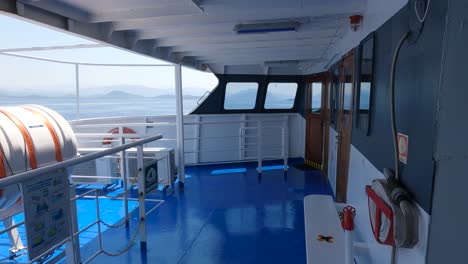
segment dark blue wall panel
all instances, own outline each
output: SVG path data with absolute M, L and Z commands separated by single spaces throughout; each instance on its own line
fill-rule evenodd
M 468 194 L 467 190 L 468 182 L 468 124 L 466 116 L 468 109 L 468 72 L 467 68 L 468 56 L 468 29 L 467 25 L 468 15 L 468 1 L 462 0 L 448 0 L 447 20 L 443 51 L 441 80 L 439 86 L 436 116 L 436 137 L 435 156 L 436 168 L 429 244 L 428 249 L 428 264 L 449 263 L 467 263 L 468 246 L 467 242 L 468 232 L 468 214 L 467 210 L 468 200 Z
M 200 104 L 198 108 L 193 111 L 192 114 L 212 114 L 235 113 L 273 113 L 296 112 L 303 114 L 305 111 L 305 85 L 303 76 L 260 75 L 234 75 L 229 74 L 225 75 L 217 75 L 219 80 L 219 84 L 208 97 L 204 102 Z M 259 82 L 259 90 L 255 109 L 251 110 L 224 110 L 224 99 L 225 87 L 228 82 Z M 262 108 L 265 100 L 268 82 L 298 82 L 298 90 L 293 109 L 283 110 L 266 110 Z
M 409 39 L 402 47 L 397 66 L 395 88 L 397 130 L 409 136 L 408 164 L 401 166 L 401 180 L 403 184 L 410 192 L 421 207 L 427 212 L 431 213 L 431 206 L 434 166 L 433 156 L 434 148 L 435 119 L 434 115 L 436 108 L 436 92 L 440 79 L 443 34 L 445 25 L 446 2 L 433 0 L 421 35 L 412 32 Z M 366 136 L 362 131 L 357 130 L 353 131 L 352 144 L 362 153 L 380 170 L 386 167 L 393 168 L 394 158 L 390 119 L 389 96 L 389 86 L 391 63 L 394 49 L 402 35 L 409 30 L 410 25 L 415 25 L 415 14 L 411 4 L 401 10 L 375 32 L 375 62 L 370 135 Z

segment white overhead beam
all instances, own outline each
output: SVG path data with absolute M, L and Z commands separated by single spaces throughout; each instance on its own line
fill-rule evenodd
M 184 4 L 185 5 L 175 5 L 159 7 L 154 7 L 130 8 L 126 9 L 114 10 L 110 9 L 109 11 L 101 12 L 96 14 L 87 22 L 92 23 L 105 22 L 109 22 L 123 20 L 144 18 L 161 17 L 179 15 L 191 15 L 202 14 L 202 11 L 200 9 L 193 6 L 189 6 Z
M 349 10 L 357 12 L 363 11 L 366 6 L 367 0 L 355 0 L 333 1 L 301 0 L 276 1 L 268 0 L 238 0 L 234 1 L 230 0 L 203 0 L 201 6 L 204 10 L 206 14 L 220 14 L 224 15 L 238 13 L 239 9 L 244 11 L 243 14 L 250 14 L 259 13 L 259 14 L 271 12 L 271 13 L 296 11 L 301 10 L 305 10 L 313 15 L 314 14 L 327 14 L 337 10 L 338 9 L 345 10 Z
M 258 64 L 264 64 L 264 62 L 269 61 L 294 60 L 317 60 L 321 59 L 321 54 L 309 55 L 305 56 L 304 54 L 285 54 L 273 55 L 269 55 L 253 56 L 249 55 L 231 56 L 218 56 L 214 57 L 204 56 L 197 57 L 199 62 L 205 64 L 220 64 L 229 65 L 241 63 Z
M 83 22 L 88 21 L 92 18 L 92 14 L 86 10 L 74 7 L 60 1 L 48 1 L 26 0 L 20 1 L 13 1 L 15 2 L 19 2 L 24 4 L 28 6 L 31 6 L 42 9 L 44 11 L 50 12 L 56 14 L 79 21 Z
M 20 2 L 33 6 L 64 16 L 72 18 L 81 22 L 91 23 L 108 22 L 121 20 L 145 18 L 164 16 L 180 15 L 199 14 L 203 13 L 200 7 L 189 0 L 156 0 L 149 2 L 144 5 L 137 5 L 137 2 L 129 1 L 121 2 L 115 1 L 115 3 L 104 5 L 100 4 L 100 1 L 90 2 L 85 2 L 67 3 L 60 1 L 48 1 L 24 0 Z
M 20 48 L 4 49 L 0 49 L 0 53 L 11 52 L 9 53 L 20 52 L 41 51 L 61 50 L 72 49 L 78 49 L 93 48 L 106 47 L 106 45 L 102 44 L 77 44 L 79 45 L 74 45 L 56 46 L 40 47 Z
M 113 21 L 115 30 L 151 29 L 175 27 L 182 25 L 196 26 L 209 25 L 215 25 L 219 23 L 231 23 L 232 25 L 243 22 L 254 21 L 274 20 L 295 19 L 302 20 L 307 19 L 311 23 L 320 23 L 328 21 L 333 21 L 347 19 L 350 15 L 355 13 L 355 11 L 346 11 L 342 10 L 328 14 L 318 14 L 314 15 L 305 10 L 297 11 L 293 12 L 287 13 L 282 12 L 274 14 L 262 15 L 262 13 L 256 14 L 250 14 L 222 15 L 216 14 L 206 15 L 202 14 L 196 15 L 189 15 L 171 16 L 136 19 L 129 20 Z
M 311 48 L 323 45 L 328 45 L 330 42 L 330 40 L 326 38 L 309 38 L 311 39 L 289 40 L 272 40 L 267 42 L 265 41 L 254 41 L 250 42 L 230 43 L 229 42 L 223 43 L 204 43 L 200 44 L 196 43 L 186 43 L 190 45 L 181 45 L 173 47 L 173 52 L 181 52 L 204 51 L 208 51 L 227 50 L 238 51 L 254 49 L 262 49 L 267 48 L 271 49 L 276 48 L 292 48 L 309 47 Z
M 192 36 L 196 37 L 201 36 L 210 36 L 208 37 L 229 35 L 234 36 L 239 36 L 233 29 L 235 24 L 229 23 L 219 23 L 212 25 L 198 25 L 194 26 L 190 25 L 186 25 L 166 28 L 153 29 L 137 30 L 139 39 L 166 38 L 183 36 L 186 37 Z M 341 19 L 334 21 L 328 21 L 321 24 L 303 24 L 298 31 L 292 33 L 303 34 L 321 34 L 324 32 L 331 33 L 336 32 L 336 29 L 344 23 Z M 268 34 L 277 35 L 281 32 L 275 32 L 273 33 L 263 33 Z M 251 37 L 259 34 L 248 34 Z
M 261 54 L 258 56 L 253 57 L 253 56 L 249 54 L 235 55 L 221 55 L 210 57 L 212 56 L 198 56 L 197 58 L 201 63 L 205 63 L 220 62 L 227 64 L 232 61 L 245 61 L 262 62 L 269 61 L 292 60 L 301 60 L 320 59 L 321 54 L 317 54 L 306 55 L 299 53 L 288 53 L 286 54 Z
M 272 48 L 258 48 L 237 50 L 233 49 L 221 50 L 211 50 L 199 51 L 183 52 L 186 56 L 204 56 L 208 57 L 227 56 L 240 56 L 244 55 L 259 56 L 266 54 L 266 55 L 273 54 L 283 54 L 281 55 L 290 54 L 302 54 L 306 53 L 311 54 L 323 54 L 324 49 L 329 45 L 323 44 L 318 46 L 312 47 L 308 46 L 304 47 L 299 47 L 301 48 L 290 46 L 292 47 Z
M 248 43 L 255 42 L 262 42 L 267 43 L 270 41 L 275 41 L 286 40 L 295 41 L 315 39 L 329 39 L 335 37 L 335 31 L 330 30 L 330 31 L 319 33 L 314 34 L 299 32 L 281 32 L 268 34 L 242 35 L 237 35 L 227 34 L 215 36 L 183 36 L 167 38 L 158 38 L 157 40 L 158 46 L 172 46 L 206 44 Z

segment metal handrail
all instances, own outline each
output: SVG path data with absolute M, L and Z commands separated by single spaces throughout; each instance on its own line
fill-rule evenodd
M 209 90 L 205 91 L 205 93 L 198 99 L 196 103 L 197 103 L 198 106 L 202 100 L 206 98 L 205 97 L 208 93 L 208 95 L 211 94 L 211 91 L 207 91 Z
M 257 119 L 225 120 L 202 121 L 198 119 L 184 122 L 184 127 L 191 126 L 196 126 L 200 127 L 206 125 L 236 124 L 241 126 L 238 135 L 209 135 L 203 136 L 196 132 L 196 135 L 183 138 L 181 141 L 188 143 L 188 142 L 197 144 L 188 151 L 184 151 L 182 156 L 196 154 L 195 158 L 198 162 L 200 153 L 238 151 L 239 160 L 244 160 L 245 151 L 254 151 L 258 153 L 259 169 L 261 167 L 264 151 L 270 152 L 280 150 L 286 167 L 288 156 L 288 117 L 277 118 L 279 119 L 263 118 Z M 165 119 L 161 122 L 151 122 L 147 121 L 139 122 L 121 122 L 111 123 L 101 120 L 104 123 L 84 124 L 71 124 L 75 128 L 92 128 L 119 127 L 119 133 L 114 134 L 104 133 L 94 133 L 90 132 L 77 133 L 77 137 L 84 139 L 84 142 L 99 142 L 101 137 L 106 137 L 115 142 L 119 141 L 111 139 L 130 138 L 138 136 L 144 137 L 138 133 L 132 134 L 122 134 L 122 127 L 126 126 L 131 127 L 140 127 L 155 128 L 158 132 L 158 126 L 162 126 L 175 125 L 175 123 L 167 122 Z M 199 145 L 202 140 L 206 140 L 227 139 L 225 138 L 239 139 L 239 146 L 235 148 L 215 149 L 201 149 Z M 275 147 L 266 148 L 262 146 L 262 137 L 269 139 L 272 137 L 281 137 L 279 146 Z M 178 141 L 175 139 L 169 138 L 165 138 L 164 141 Z M 255 139 L 256 142 L 245 141 L 247 138 L 251 139 Z M 256 144 L 257 150 L 253 148 Z M 275 123 L 280 122 L 280 124 Z
M 174 122 L 153 122 L 139 123 L 119 123 L 91 124 L 70 124 L 74 127 L 79 127 L 83 128 L 90 127 L 90 128 L 103 127 L 130 126 L 142 127 L 143 126 L 174 126 L 177 124 Z M 217 124 L 234 124 L 251 123 L 258 122 L 257 118 L 252 120 L 232 121 L 216 121 L 188 122 L 184 122 L 184 125 L 194 125 Z M 273 119 L 262 119 L 262 122 L 278 122 L 283 120 Z
M 97 152 L 93 153 L 83 156 L 76 157 L 68 160 L 56 163 L 42 167 L 32 170 L 20 173 L 1 179 L 0 180 L 0 188 L 4 188 L 4 187 L 24 181 L 29 180 L 29 179 L 49 172 L 67 168 L 75 165 L 93 160 L 132 148 L 141 145 L 161 139 L 163 135 L 155 135 L 129 143 L 119 146 L 114 147 Z
M 52 62 L 56 63 L 73 65 L 88 66 L 101 66 L 124 67 L 174 67 L 175 64 L 171 63 L 165 64 L 123 64 L 115 63 L 111 64 L 101 63 L 79 62 L 70 61 L 55 59 L 46 58 L 42 57 L 15 53 L 11 52 L 7 52 L 3 51 L 4 52 L 0 52 L 0 55 L 15 57 L 30 59 L 42 61 Z

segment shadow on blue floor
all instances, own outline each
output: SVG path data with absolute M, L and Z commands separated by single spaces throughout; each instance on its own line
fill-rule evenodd
M 121 256 L 112 258 L 100 255 L 92 263 L 159 263 L 163 264 L 182 263 L 201 263 L 205 264 L 236 263 L 306 263 L 303 205 L 303 197 L 310 194 L 332 194 L 326 178 L 318 171 L 300 171 L 291 166 L 285 173 L 280 161 L 263 163 L 271 168 L 258 175 L 256 163 L 250 163 L 223 165 L 211 165 L 187 167 L 185 189 L 178 188 L 164 196 L 160 193 L 149 198 L 166 199 L 165 203 L 147 218 L 148 249 L 146 255 L 140 253 L 140 248 L 138 243 Z M 115 252 L 125 246 L 138 223 L 138 215 L 131 219 L 130 231 L 126 232 L 122 230 L 109 230 L 104 233 L 104 249 Z M 95 250 L 95 244 L 89 243 L 83 252 Z M 292 160 L 290 166 L 295 162 L 303 162 L 300 160 Z M 219 171 L 228 170 L 225 174 Z M 240 168 L 246 170 L 234 171 Z

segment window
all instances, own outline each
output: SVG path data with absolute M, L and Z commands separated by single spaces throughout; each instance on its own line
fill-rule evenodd
M 229 110 L 250 110 L 255 108 L 258 88 L 258 83 L 254 82 L 230 82 L 226 84 L 225 98 L 224 105 L 224 109 Z
M 370 95 L 371 83 L 369 82 L 361 81 L 360 86 L 360 96 L 359 113 L 367 112 L 369 110 L 370 102 Z
M 311 112 L 314 113 L 320 113 L 322 104 L 322 88 L 323 84 L 320 82 L 313 82 L 311 88 L 312 89 L 311 96 Z
M 350 63 L 343 63 L 343 72 L 342 72 L 344 80 L 343 87 L 343 111 L 347 113 L 351 111 L 353 100 L 353 76 L 354 78 L 353 65 Z
M 369 135 L 371 102 L 371 98 L 373 87 L 372 83 L 373 79 L 373 69 L 374 39 L 373 35 L 369 35 L 360 45 L 359 50 L 359 59 L 358 90 L 357 88 L 358 96 L 358 105 L 356 117 L 356 125 L 360 131 L 364 132 L 364 134 Z
M 265 104 L 265 109 L 289 109 L 293 108 L 297 90 L 298 84 L 296 83 L 269 83 L 267 89 L 266 99 Z
M 360 62 L 359 89 L 360 87 L 359 94 L 359 113 L 368 113 L 370 106 L 370 98 L 371 88 L 373 69 L 373 37 L 367 39 L 361 44 L 360 49 Z

